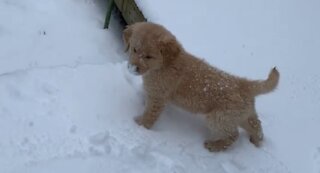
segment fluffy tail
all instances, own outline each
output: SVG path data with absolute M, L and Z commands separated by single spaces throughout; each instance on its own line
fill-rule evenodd
M 251 81 L 250 80 L 248 88 L 252 93 L 255 96 L 262 94 L 265 94 L 272 91 L 277 87 L 279 80 L 280 75 L 275 66 L 270 72 L 267 80 L 261 81 Z

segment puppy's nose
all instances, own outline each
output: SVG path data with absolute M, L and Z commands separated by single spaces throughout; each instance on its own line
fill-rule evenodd
M 131 73 L 135 74 L 139 73 L 140 68 L 137 66 L 130 63 L 128 63 L 128 68 Z

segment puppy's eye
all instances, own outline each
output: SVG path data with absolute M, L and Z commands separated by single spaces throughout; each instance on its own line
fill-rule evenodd
M 145 59 L 152 59 L 154 57 L 150 56 L 145 56 Z
M 138 52 L 137 51 L 136 48 L 133 48 L 134 53 Z

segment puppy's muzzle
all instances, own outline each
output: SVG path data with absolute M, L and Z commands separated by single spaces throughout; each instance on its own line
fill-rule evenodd
M 128 68 L 130 72 L 136 75 L 137 75 L 141 72 L 140 71 L 139 67 L 130 63 L 128 63 Z

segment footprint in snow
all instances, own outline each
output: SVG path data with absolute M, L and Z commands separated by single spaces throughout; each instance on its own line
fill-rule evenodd
M 117 141 L 114 137 L 110 135 L 108 131 L 104 132 L 101 132 L 89 137 L 89 142 L 93 145 L 89 147 L 89 152 L 94 155 L 100 155 L 109 154 L 112 152 L 115 154 L 119 154 L 121 149 L 121 145 L 120 147 Z
M 320 147 L 317 147 L 317 149 L 314 155 L 314 171 L 312 172 L 316 173 L 320 173 Z
M 159 171 L 161 169 L 162 171 L 165 167 L 166 172 L 181 173 L 182 173 L 186 172 L 185 168 L 176 161 L 166 155 L 158 151 L 154 151 L 155 149 L 151 146 L 147 144 L 143 144 L 135 147 L 130 150 L 130 153 L 133 154 L 134 158 L 139 158 L 144 164 L 149 166 L 152 167 L 159 167 Z

